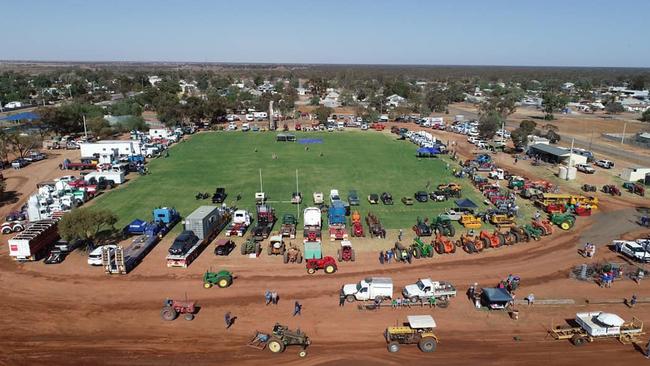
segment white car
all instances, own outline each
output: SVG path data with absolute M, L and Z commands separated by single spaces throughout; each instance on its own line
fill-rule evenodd
M 478 142 L 478 138 L 477 138 L 474 136 L 469 136 L 466 140 L 472 144 L 476 144 Z
M 452 221 L 458 221 L 461 219 L 462 213 L 460 212 L 458 212 L 452 209 L 448 209 L 448 210 L 441 214 L 439 216 L 443 218 L 447 218 Z
M 247 122 L 248 121 L 250 122 L 254 121 L 254 115 L 252 114 L 246 114 L 245 118 Z
M 588 174 L 593 174 L 595 173 L 595 169 L 589 164 L 578 164 L 575 166 L 578 171 Z
M 425 279 L 420 279 L 414 284 L 405 286 L 402 292 L 403 296 L 410 299 L 416 298 L 417 299 L 421 298 L 423 299 L 432 297 L 446 299 L 451 297 L 455 297 L 457 292 L 455 288 L 451 283 L 440 281 L 433 281 L 429 278 L 423 278 Z
M 100 266 L 103 264 L 102 261 L 102 248 L 105 247 L 109 248 L 109 250 L 113 250 L 117 248 L 117 245 L 111 244 L 103 246 L 101 246 L 96 248 L 92 251 L 89 253 L 87 261 L 89 265 L 96 266 Z
M 606 169 L 610 169 L 614 167 L 614 162 L 607 160 L 599 160 L 594 163 L 598 166 Z
M 248 122 L 244 122 L 243 124 L 242 122 L 242 126 L 241 130 L 244 132 L 249 131 L 250 129 L 250 124 Z
M 368 124 L 364 123 L 361 125 L 361 130 L 368 130 Z
M 613 243 L 618 251 L 623 254 L 632 259 L 643 262 L 650 262 L 650 254 L 647 249 L 650 243 L 643 244 L 635 241 L 619 240 L 614 240 Z
M 230 124 L 229 122 L 228 129 L 229 130 L 236 130 L 237 128 L 237 127 L 236 123 L 232 122 Z

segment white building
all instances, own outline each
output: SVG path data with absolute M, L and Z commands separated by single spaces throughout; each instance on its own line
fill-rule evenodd
M 407 99 L 396 94 L 394 94 L 389 96 L 388 95 L 386 105 L 388 106 L 397 107 L 405 103 Z
M 148 77 L 148 80 L 151 85 L 154 86 L 163 79 L 156 75 L 153 75 Z
M 117 154 L 119 156 L 124 156 L 141 155 L 141 145 L 139 141 L 129 140 L 105 140 L 92 143 L 80 143 L 80 149 L 81 157 L 88 157 Z
M 320 104 L 321 104 L 327 107 L 334 108 L 341 106 L 339 101 L 340 95 L 338 92 L 334 91 L 330 91 L 324 98 L 320 100 Z
M 635 182 L 639 180 L 644 180 L 649 173 L 650 175 L 650 168 L 636 167 L 632 167 L 628 168 L 625 168 L 620 175 L 623 180 L 628 181 Z

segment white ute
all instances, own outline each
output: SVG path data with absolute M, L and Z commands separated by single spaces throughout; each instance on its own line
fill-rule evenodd
M 455 288 L 451 283 L 443 281 L 432 281 L 429 277 L 424 279 L 420 279 L 414 284 L 405 286 L 402 293 L 405 298 L 412 299 L 427 299 L 433 297 L 437 299 L 443 299 L 445 300 L 452 297 L 455 297 L 457 292 Z
M 343 294 L 348 302 L 371 300 L 376 300 L 381 301 L 385 299 L 393 299 L 393 283 L 391 278 L 381 277 L 368 277 L 355 284 L 345 284 L 341 290 Z

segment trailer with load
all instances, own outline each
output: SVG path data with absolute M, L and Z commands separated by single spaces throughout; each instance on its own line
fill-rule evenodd
M 257 225 L 253 228 L 252 233 L 253 239 L 257 241 L 261 241 L 268 238 L 272 230 L 274 225 L 277 220 L 274 209 L 266 204 L 256 205 Z
M 425 279 L 420 279 L 414 284 L 405 286 L 402 292 L 403 296 L 408 299 L 429 299 L 432 297 L 442 300 L 447 301 L 448 299 L 456 296 L 457 292 L 456 288 L 451 283 L 444 281 L 433 281 L 429 278 L 423 278 Z
M 110 248 L 106 246 L 102 247 L 102 264 L 107 274 L 127 274 L 141 262 L 141 261 L 170 230 L 176 223 L 180 221 L 180 216 L 176 210 L 172 208 L 163 207 L 154 209 L 152 213 L 153 219 L 150 223 L 137 219 L 133 221 L 123 229 L 123 233 L 128 236 L 135 235 L 130 245 L 125 247 L 119 246 L 115 248 Z
M 372 300 L 380 302 L 384 300 L 393 298 L 393 283 L 391 278 L 383 277 L 368 277 L 355 284 L 347 284 L 342 287 L 341 292 L 342 294 L 348 302 Z
M 328 224 L 329 236 L 331 241 L 347 239 L 348 235 L 346 228 L 346 220 L 345 215 L 346 211 L 343 202 L 339 200 L 334 200 L 332 204 L 328 211 Z
M 220 208 L 213 206 L 201 206 L 184 219 L 184 231 L 177 237 L 172 245 L 169 249 L 169 253 L 166 258 L 168 267 L 178 267 L 187 268 L 191 263 L 202 251 L 218 234 L 227 224 L 231 218 L 231 210 Z
M 59 235 L 57 229 L 58 219 L 49 219 L 32 222 L 25 229 L 25 230 L 8 240 L 9 254 L 14 260 L 23 261 L 33 261 L 37 260 L 44 255 L 49 248 L 55 241 L 59 239 Z
M 226 229 L 225 234 L 227 237 L 232 236 L 242 237 L 250 226 L 252 221 L 248 212 L 242 209 L 234 211 L 232 216 L 232 220 Z
M 567 326 L 559 326 L 549 330 L 549 335 L 556 340 L 564 340 L 569 339 L 573 345 L 578 346 L 593 342 L 594 340 L 607 338 L 619 340 L 622 344 L 631 344 L 641 342 L 641 336 L 645 334 L 643 330 L 643 322 L 634 317 L 630 322 L 626 322 L 616 314 L 598 311 L 592 312 L 577 313 L 575 320 L 577 327 Z

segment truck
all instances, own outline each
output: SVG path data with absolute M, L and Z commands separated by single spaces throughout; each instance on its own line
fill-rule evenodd
M 235 236 L 242 237 L 247 230 L 251 223 L 251 219 L 249 214 L 247 211 L 239 209 L 235 211 L 232 217 L 232 220 L 226 229 L 225 234 L 227 237 L 231 236 Z
M 58 219 L 47 219 L 30 223 L 24 230 L 12 238 L 8 240 L 9 254 L 14 260 L 21 261 L 33 261 L 37 260 L 45 254 L 51 245 L 59 239 L 57 227 L 58 223 Z
M 296 217 L 292 214 L 284 214 L 282 220 L 282 224 L 280 229 L 280 233 L 282 237 L 287 237 L 291 239 L 295 239 L 296 235 L 296 231 L 297 221 Z
M 384 300 L 393 298 L 393 283 L 391 278 L 385 277 L 368 277 L 355 284 L 347 284 L 343 286 L 341 290 L 342 294 L 348 302 L 372 300 L 378 301 L 380 302 Z
M 307 207 L 303 212 L 303 221 L 304 219 L 303 233 L 304 241 L 320 241 L 321 235 L 321 227 L 322 223 L 321 216 L 321 210 L 317 207 Z
M 269 237 L 274 225 L 277 220 L 274 209 L 270 206 L 266 204 L 256 205 L 257 224 L 252 231 L 254 241 L 261 241 Z
M 184 230 L 175 241 L 170 248 L 169 253 L 166 258 L 167 263 L 167 267 L 178 267 L 187 268 L 191 263 L 231 220 L 231 210 L 212 206 L 201 206 L 183 220 Z M 192 242 L 191 246 L 185 244 Z
M 345 212 L 346 214 L 345 206 L 343 202 L 339 200 L 334 200 L 332 204 L 328 211 L 328 226 L 330 241 L 348 239 L 348 234 L 346 228 L 346 223 Z
M 89 160 L 77 162 L 73 162 L 69 159 L 64 159 L 62 165 L 61 163 L 61 168 L 65 170 L 93 170 L 97 168 L 97 164 Z
M 92 184 L 96 183 L 103 180 L 106 181 L 110 181 L 116 184 L 121 184 L 125 182 L 125 176 L 124 172 L 119 172 L 109 171 L 99 172 L 95 171 L 89 173 L 84 176 L 84 180 Z
M 411 284 L 404 287 L 402 293 L 405 298 L 412 299 L 428 299 L 432 297 L 439 299 L 446 300 L 452 297 L 455 297 L 457 292 L 455 287 L 451 283 L 444 281 L 433 281 L 429 278 L 422 279 L 419 279 L 415 284 Z
M 174 225 L 180 221 L 180 216 L 175 209 L 166 207 L 157 208 L 152 211 L 153 220 L 148 222 L 137 219 L 133 221 L 123 229 L 124 236 L 133 236 L 131 244 L 125 247 L 119 246 L 113 249 L 106 246 L 102 247 L 102 264 L 107 274 L 127 274 L 137 266 L 143 259 L 171 229 Z

